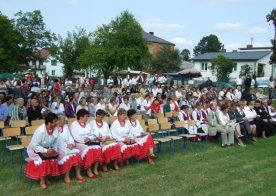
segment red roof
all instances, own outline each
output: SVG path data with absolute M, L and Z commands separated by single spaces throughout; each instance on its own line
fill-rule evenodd
M 49 55 L 49 51 L 46 49 L 42 49 L 39 51 L 40 55 L 41 58 L 45 58 Z

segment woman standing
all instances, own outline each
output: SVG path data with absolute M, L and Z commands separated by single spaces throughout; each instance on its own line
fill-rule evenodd
M 92 133 L 90 124 L 88 123 L 87 122 L 89 116 L 89 112 L 88 111 L 84 109 L 80 109 L 77 113 L 77 121 L 73 122 L 70 128 L 71 132 L 72 135 L 76 143 L 76 148 L 80 150 L 80 153 L 82 161 L 81 165 L 83 169 L 87 169 L 87 176 L 90 178 L 96 178 L 100 176 L 98 172 L 98 168 L 99 164 L 103 161 L 102 151 L 100 147 L 100 146 L 95 143 L 96 138 Z M 93 173 L 91 167 L 93 164 Z
M 52 113 L 48 113 L 45 119 L 45 124 L 44 124 L 37 128 L 27 149 L 27 154 L 28 152 L 29 157 L 32 161 L 28 162 L 25 169 L 25 172 L 28 178 L 34 179 L 36 180 L 40 179 L 40 186 L 44 189 L 48 188 L 47 187 L 46 183 L 49 184 L 48 176 L 57 176 L 60 174 L 58 165 L 57 156 L 57 141 L 58 133 L 56 128 L 58 118 L 56 114 Z
M 116 139 L 116 140 L 119 144 L 121 148 L 122 158 L 126 165 L 129 165 L 129 158 L 139 155 L 139 149 L 137 143 L 136 145 L 134 139 L 131 139 L 130 134 L 130 124 L 126 122 L 127 116 L 126 110 L 122 108 L 121 107 L 118 111 L 118 119 L 113 122 L 110 129 L 112 134 L 112 137 Z
M 106 164 L 108 164 L 113 161 L 113 166 L 115 170 L 119 170 L 118 161 L 122 160 L 121 159 L 121 153 L 120 146 L 118 143 L 114 142 L 108 143 L 112 138 L 110 130 L 108 125 L 103 119 L 105 115 L 105 111 L 104 111 L 100 109 L 96 112 L 96 119 L 91 122 L 91 126 L 92 132 L 98 139 L 101 143 L 104 160 L 104 163 L 102 167 L 104 172 L 108 172 Z
M 81 176 L 80 166 L 81 160 L 80 153 L 79 155 L 79 150 L 75 148 L 75 144 L 74 140 L 71 135 L 70 131 L 68 127 L 65 123 L 65 116 L 63 115 L 59 115 L 58 128 L 57 126 L 58 132 L 58 138 L 57 143 L 58 155 L 59 153 L 58 159 L 59 169 L 61 174 L 64 174 L 64 183 L 70 185 L 71 183 L 70 175 L 70 171 L 72 167 L 75 167 L 77 181 L 81 182 L 85 182 L 87 180 Z
M 139 160 L 140 159 L 148 158 L 148 163 L 152 165 L 154 164 L 154 159 L 158 158 L 157 157 L 154 153 L 154 149 L 155 147 L 154 142 L 152 136 L 145 133 L 144 132 L 142 126 L 141 126 L 139 121 L 136 118 L 136 110 L 132 109 L 129 109 L 127 113 L 129 120 L 128 122 L 130 123 L 130 137 L 138 144 L 139 148 L 139 154 L 134 157 Z

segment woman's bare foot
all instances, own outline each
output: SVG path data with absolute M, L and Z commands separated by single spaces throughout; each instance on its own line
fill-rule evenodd
M 150 165 L 154 165 L 155 164 L 153 160 L 154 159 L 148 159 L 148 164 Z

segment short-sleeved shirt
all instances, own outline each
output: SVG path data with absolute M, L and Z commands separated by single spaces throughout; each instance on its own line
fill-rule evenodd
M 0 119 L 1 121 L 6 117 L 8 116 L 8 110 L 6 106 L 2 104 L 0 104 Z

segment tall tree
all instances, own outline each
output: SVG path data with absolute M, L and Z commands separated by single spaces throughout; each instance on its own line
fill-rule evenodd
M 183 49 L 181 52 L 182 57 L 184 61 L 189 61 L 190 59 L 190 50 L 188 49 Z
M 227 58 L 222 55 L 219 55 L 218 57 L 211 60 L 212 66 L 211 64 L 211 68 L 212 72 L 216 74 L 217 76 L 217 80 L 219 81 L 228 82 L 229 80 L 229 76 L 232 71 L 234 66 L 233 61 Z
M 21 11 L 15 14 L 15 18 L 13 21 L 16 30 L 21 33 L 21 34 L 25 41 L 22 45 L 22 51 L 23 55 L 25 58 L 25 63 L 27 64 L 31 56 L 34 60 L 40 60 L 41 58 L 39 51 L 43 48 L 48 48 L 52 47 L 55 40 L 56 39 L 55 34 L 52 33 L 48 30 L 47 29 L 40 11 L 38 10 L 34 10 L 36 11 L 23 13 Z
M 100 74 L 102 74 L 106 77 L 115 71 L 129 68 L 142 70 L 141 69 L 150 62 L 150 55 L 148 51 L 147 44 L 143 36 L 143 31 L 141 26 L 131 13 L 127 11 L 123 11 L 121 15 L 117 17 L 108 24 L 100 27 L 94 32 L 92 33 L 93 41 L 91 45 L 80 58 L 80 61 L 87 66 L 91 65 Z
M 269 14 L 266 16 L 267 22 L 272 22 L 274 27 L 275 32 L 274 37 L 275 38 L 271 40 L 273 53 L 270 58 L 270 63 L 272 66 L 272 74 L 274 74 L 274 66 L 276 63 L 276 9 L 273 9 L 270 14 Z
M 5 72 L 16 71 L 18 66 L 18 64 L 20 64 L 22 60 L 20 45 L 22 44 L 23 40 L 23 38 L 18 31 L 14 30 L 12 23 L 12 22 L 9 18 L 5 16 L 0 12 L 0 38 L 1 36 L 0 43 L 0 72 Z
M 196 55 L 203 54 L 209 52 L 219 52 L 222 46 L 222 45 L 219 40 L 217 36 L 212 34 L 208 35 L 210 36 L 206 36 L 201 39 L 198 44 L 193 50 L 195 56 Z
M 252 66 L 247 64 L 243 65 L 242 65 L 240 70 L 240 74 L 241 76 L 245 76 L 253 71 L 252 68 Z
M 151 70 L 149 71 L 154 72 L 158 72 L 162 73 L 178 71 L 180 70 L 180 66 L 182 61 L 179 50 L 178 49 L 174 49 L 170 47 L 164 47 L 163 50 L 161 50 L 153 60 L 152 63 Z
M 64 64 L 64 76 L 67 77 L 72 77 L 73 75 L 74 70 L 79 70 L 84 67 L 79 60 L 79 58 L 85 51 L 88 47 L 89 47 L 90 43 L 89 37 L 86 32 L 84 28 L 79 28 L 75 30 L 77 31 L 67 32 L 66 38 L 61 38 L 63 37 L 59 36 L 58 43 L 58 49 L 56 55 L 60 62 Z

